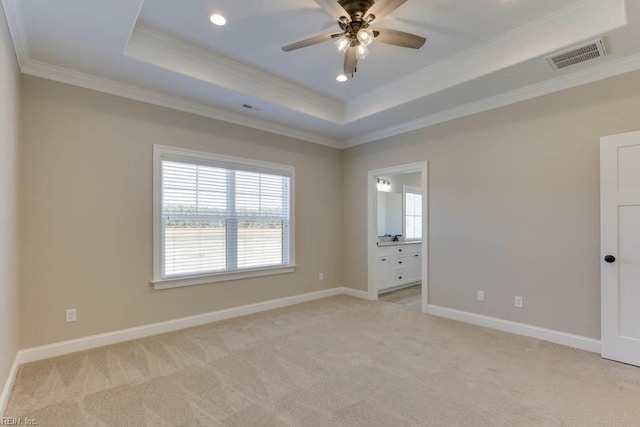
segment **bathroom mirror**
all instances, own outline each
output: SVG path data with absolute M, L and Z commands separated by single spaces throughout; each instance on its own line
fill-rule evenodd
M 402 235 L 403 231 L 402 223 L 403 211 L 402 207 L 403 201 L 403 193 L 378 192 L 378 236 L 391 235 Z

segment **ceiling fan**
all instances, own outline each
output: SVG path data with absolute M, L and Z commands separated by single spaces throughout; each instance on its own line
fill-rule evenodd
M 315 0 L 315 2 L 337 21 L 341 31 L 337 33 L 331 33 L 313 37 L 282 47 L 283 51 L 288 52 L 317 44 L 334 39 L 336 50 L 345 56 L 343 75 L 338 80 L 345 81 L 348 75 L 353 76 L 357 69 L 358 61 L 366 58 L 369 53 L 369 46 L 375 41 L 387 44 L 415 49 L 419 49 L 426 43 L 426 38 L 405 32 L 383 28 L 371 27 L 372 22 L 379 21 L 404 4 L 408 0 Z

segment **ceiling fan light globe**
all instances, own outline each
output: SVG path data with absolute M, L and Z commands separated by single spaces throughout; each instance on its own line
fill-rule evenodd
M 369 46 L 373 43 L 374 39 L 374 32 L 369 28 L 361 28 L 357 33 L 357 38 L 361 45 L 365 46 Z
M 337 52 L 343 55 L 345 54 L 351 43 L 350 39 L 346 36 L 344 35 L 335 40 L 335 48 Z
M 370 51 L 368 47 L 364 45 L 358 45 L 356 48 L 356 57 L 358 61 L 363 60 L 369 56 Z

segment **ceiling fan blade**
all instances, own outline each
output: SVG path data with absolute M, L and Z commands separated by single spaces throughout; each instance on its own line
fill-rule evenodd
M 349 15 L 336 0 L 315 0 L 315 2 L 327 12 L 331 16 L 337 21 L 339 21 L 341 17 L 349 17 Z
M 376 0 L 373 6 L 367 11 L 365 15 L 373 14 L 376 18 L 376 22 L 382 19 L 391 13 L 404 4 L 408 0 Z
M 416 49 L 420 49 L 425 43 L 427 39 L 423 37 L 400 31 L 381 28 L 374 29 L 374 35 L 377 31 L 379 34 L 375 37 L 376 42 L 379 42 L 392 45 Z
M 325 34 L 323 35 L 315 36 L 310 38 L 293 43 L 282 47 L 282 51 L 288 52 L 306 47 L 324 42 L 332 39 L 333 38 L 338 37 L 342 34 Z
M 344 70 L 343 72 L 345 76 L 356 73 L 357 64 L 356 51 L 355 47 L 349 47 L 345 53 Z

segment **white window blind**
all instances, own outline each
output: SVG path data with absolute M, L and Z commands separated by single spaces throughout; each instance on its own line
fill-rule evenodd
M 288 173 L 258 166 L 238 164 L 189 156 L 163 155 L 160 160 L 161 180 L 161 242 L 160 267 L 162 280 L 272 267 L 290 265 L 290 196 L 291 178 Z
M 411 240 L 414 239 L 422 239 L 422 194 L 418 192 L 418 190 L 405 189 L 405 239 Z

